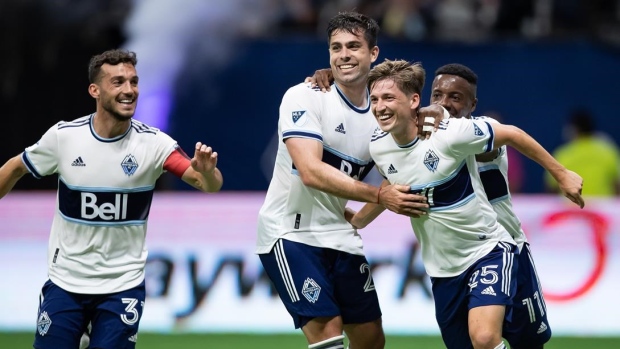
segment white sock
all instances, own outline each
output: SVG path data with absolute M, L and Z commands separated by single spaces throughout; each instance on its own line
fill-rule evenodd
M 506 349 L 506 347 L 504 343 L 505 342 L 502 342 L 493 349 Z
M 307 347 L 310 349 L 343 349 L 344 347 L 344 335 L 339 335 L 341 336 L 336 336 L 322 341 L 317 343 L 311 344 Z

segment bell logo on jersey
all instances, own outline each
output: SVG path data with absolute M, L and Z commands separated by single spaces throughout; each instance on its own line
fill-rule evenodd
M 82 192 L 81 195 L 81 218 L 91 220 L 97 218 L 99 218 L 105 221 L 116 220 L 125 220 L 127 217 L 127 210 L 128 194 L 122 194 L 118 193 L 113 197 L 115 198 L 114 203 L 110 202 L 107 202 L 97 205 L 97 197 L 94 193 Z
M 149 214 L 153 193 L 153 187 L 146 187 L 123 190 L 118 189 L 107 191 L 100 188 L 88 188 L 68 186 L 61 178 L 58 188 L 58 206 L 60 213 L 65 219 L 77 223 L 85 224 L 106 225 L 143 224 L 146 220 Z

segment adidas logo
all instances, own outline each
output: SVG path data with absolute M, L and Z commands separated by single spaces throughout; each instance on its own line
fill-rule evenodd
M 488 287 L 484 289 L 481 293 L 481 294 L 488 295 L 496 296 L 496 294 L 492 286 L 488 286 Z
M 398 173 L 398 172 L 393 165 L 394 164 L 390 164 L 390 166 L 388 168 L 388 174 L 393 174 Z
M 541 324 L 538 330 L 537 329 L 537 334 L 540 334 L 544 332 L 548 329 L 548 326 L 543 322 L 541 322 Z
M 86 166 L 81 157 L 81 156 L 79 157 L 72 162 L 71 166 Z
M 138 336 L 139 335 L 135 334 L 131 336 L 127 339 L 130 341 L 136 343 L 138 338 Z
M 343 134 L 346 134 L 346 132 L 344 128 L 343 123 L 340 123 L 335 129 L 335 131 Z

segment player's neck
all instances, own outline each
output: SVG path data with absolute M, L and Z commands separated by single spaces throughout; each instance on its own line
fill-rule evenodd
M 409 127 L 401 132 L 391 132 L 391 134 L 394 140 L 398 145 L 403 146 L 407 145 L 413 142 L 417 137 L 417 126 L 414 124 L 410 124 Z
M 95 114 L 93 120 L 93 128 L 98 137 L 105 138 L 114 138 L 124 134 L 131 125 L 131 119 L 123 120 L 119 120 L 115 118 L 107 112 L 98 110 Z
M 368 97 L 367 88 L 366 84 L 344 84 L 336 82 L 338 88 L 346 97 L 350 103 L 359 108 L 365 108 L 368 104 Z

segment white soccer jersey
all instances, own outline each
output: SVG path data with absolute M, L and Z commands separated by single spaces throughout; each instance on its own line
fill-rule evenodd
M 263 205 L 259 213 L 257 244 L 256 252 L 260 254 L 269 253 L 275 242 L 280 238 L 298 242 L 313 246 L 335 249 L 354 254 L 363 255 L 362 239 L 354 228 L 344 219 L 344 211 L 347 200 L 306 186 L 302 182 L 289 154 L 284 141 L 289 138 L 309 138 L 323 143 L 323 156 L 322 161 L 361 181 L 374 166 L 367 147 L 377 124 L 370 111 L 370 104 L 360 109 L 351 104 L 337 86 L 326 93 L 310 88 L 305 84 L 299 84 L 289 89 L 285 94 L 281 103 L 278 127 L 279 144 L 273 176 Z
M 450 277 L 458 275 L 464 271 L 476 261 L 490 252 L 500 240 L 515 243 L 506 230 L 497 221 L 496 215 L 488 201 L 483 189 L 477 169 L 474 155 L 492 150 L 494 140 L 492 128 L 487 122 L 464 119 L 448 119 L 441 123 L 438 131 L 428 140 L 421 140 L 417 138 L 409 144 L 399 146 L 390 134 L 378 130 L 371 143 L 370 150 L 380 172 L 393 184 L 410 185 L 412 192 L 424 194 L 427 198 L 430 208 L 427 215 L 411 219 L 413 230 L 421 245 L 422 256 L 427 273 L 433 277 Z
M 525 233 L 522 229 L 520 221 L 514 212 L 512 206 L 511 197 L 508 184 L 508 159 L 506 146 L 502 146 L 497 157 L 491 161 L 487 162 L 477 162 L 480 177 L 482 182 L 488 199 L 497 215 L 498 222 L 507 229 L 521 250 L 523 245 L 527 240 Z M 472 117 L 476 120 L 487 121 L 491 123 L 498 123 L 495 119 L 484 116 Z
M 93 294 L 113 293 L 135 287 L 143 281 L 147 252 L 145 241 L 147 223 L 155 182 L 164 171 L 163 164 L 176 146 L 176 142 L 167 135 L 132 119 L 131 126 L 125 134 L 111 139 L 102 138 L 96 135 L 93 126 L 94 114 L 68 122 L 61 122 L 50 128 L 37 143 L 23 151 L 22 160 L 36 178 L 56 173 L 59 174 L 57 207 L 52 224 L 48 250 L 49 277 L 55 284 L 70 292 Z

